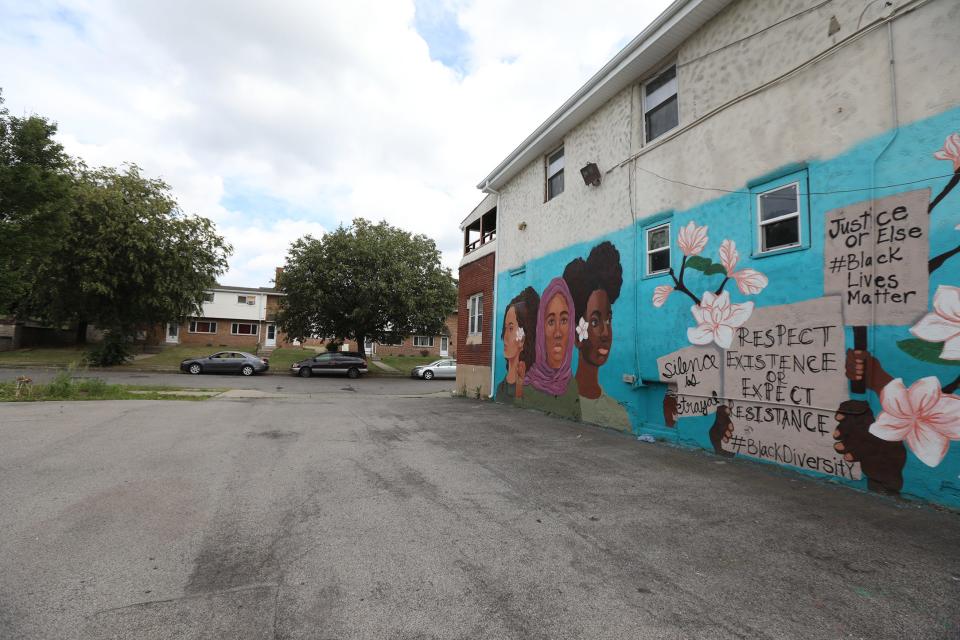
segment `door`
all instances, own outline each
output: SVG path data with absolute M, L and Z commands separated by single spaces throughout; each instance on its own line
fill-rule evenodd
M 232 352 L 225 354 L 226 358 L 224 360 L 224 366 L 223 370 L 235 373 L 238 373 L 247 362 L 246 358 L 241 353 L 235 352 Z
M 276 325 L 272 323 L 267 325 L 266 331 L 266 335 L 265 346 L 270 347 L 276 347 Z
M 442 335 L 440 342 L 440 355 L 444 357 L 449 355 L 448 349 L 449 345 L 449 341 L 448 337 Z
M 170 344 L 175 344 L 179 343 L 179 323 L 167 323 L 166 342 Z
M 372 355 L 375 351 L 375 347 L 373 341 L 367 338 L 364 342 L 364 351 L 366 355 Z
M 456 365 L 455 361 L 449 360 L 444 362 L 441 368 L 441 372 L 439 377 L 448 378 L 456 378 Z
M 203 366 L 206 371 L 213 372 L 222 372 L 226 370 L 228 364 L 229 352 L 219 352 L 221 353 L 212 354 L 204 361 Z

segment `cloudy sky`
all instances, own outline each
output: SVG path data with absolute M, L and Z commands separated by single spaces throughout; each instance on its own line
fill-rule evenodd
M 317 235 L 357 216 L 381 220 L 433 237 L 454 269 L 461 254 L 458 223 L 482 197 L 475 185 L 557 107 L 669 4 L 669 0 L 575 2 L 571 0 L 261 0 L 114 0 L 0 0 L 0 87 L 12 114 L 40 114 L 58 121 L 64 147 L 92 164 L 137 163 L 150 175 L 167 180 L 184 211 L 210 217 L 235 248 L 224 284 L 267 286 L 292 240 L 309 233 Z

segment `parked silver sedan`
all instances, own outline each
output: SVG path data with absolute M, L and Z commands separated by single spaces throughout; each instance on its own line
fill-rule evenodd
M 456 360 L 450 359 L 442 359 L 428 364 L 415 367 L 411 370 L 411 377 L 429 380 L 435 378 L 456 378 Z

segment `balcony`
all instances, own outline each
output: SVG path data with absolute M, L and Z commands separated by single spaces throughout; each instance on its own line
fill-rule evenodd
M 478 218 L 464 228 L 464 256 L 495 240 L 496 238 L 496 232 L 497 210 L 494 208 L 489 211 Z

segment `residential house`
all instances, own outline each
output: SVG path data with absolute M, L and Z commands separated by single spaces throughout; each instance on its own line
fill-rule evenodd
M 399 337 L 393 343 L 380 343 L 370 340 L 366 340 L 364 352 L 369 356 L 416 356 L 457 357 L 458 313 L 455 311 L 446 318 L 443 331 L 437 335 L 411 335 Z M 356 341 L 349 340 L 344 342 L 341 348 L 348 351 L 360 351 Z M 312 338 L 305 341 L 308 346 L 325 346 L 329 341 L 325 339 Z
M 168 345 L 202 345 L 210 347 L 231 347 L 254 352 L 261 350 L 269 351 L 278 346 L 289 344 L 285 336 L 280 333 L 276 324 L 276 315 L 280 299 L 284 294 L 275 288 L 259 287 L 246 287 L 219 285 L 207 291 L 199 314 L 184 321 L 167 323 L 163 328 L 161 341 Z
M 496 260 L 497 217 L 496 196 L 489 193 L 463 221 L 460 228 L 464 238 L 463 249 L 464 253 L 459 265 L 458 310 L 462 311 L 457 333 L 457 352 L 458 356 L 456 389 L 467 390 L 472 394 L 478 389 L 483 397 L 491 395 L 491 363 L 494 340 L 490 320 L 494 306 L 494 279 Z
M 484 320 L 495 338 L 493 393 L 499 401 L 733 456 L 781 465 L 861 488 L 912 495 L 959 507 L 960 435 L 960 345 L 960 188 L 960 4 L 949 0 L 823 3 L 818 0 L 677 0 L 484 177 L 478 187 L 496 199 L 495 308 Z

